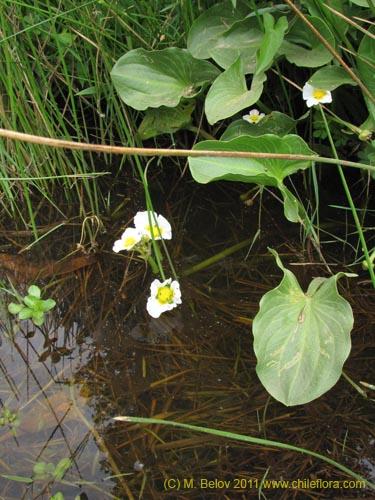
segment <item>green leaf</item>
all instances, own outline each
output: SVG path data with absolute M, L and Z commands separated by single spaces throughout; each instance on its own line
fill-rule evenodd
M 214 124 L 218 121 L 232 116 L 239 111 L 252 105 L 259 100 L 263 90 L 263 85 L 267 76 L 263 73 L 255 75 L 252 80 L 251 89 L 247 91 L 246 81 L 243 72 L 242 60 L 239 57 L 236 62 L 216 79 L 209 90 L 206 99 L 205 108 L 207 119 L 210 124 Z
M 41 311 L 46 312 L 52 309 L 56 306 L 56 302 L 52 299 L 49 299 L 41 301 L 40 308 Z
M 64 495 L 60 492 L 58 492 L 52 496 L 49 500 L 65 500 L 65 499 Z M 79 495 L 78 498 L 80 498 Z
M 265 32 L 262 38 L 262 42 L 257 54 L 257 59 L 256 72 L 259 73 L 266 71 L 273 64 L 275 56 L 280 47 L 284 37 L 285 32 L 288 27 L 288 22 L 285 16 L 279 18 L 276 24 L 273 17 L 268 13 L 263 14 L 263 23 Z
M 146 110 L 145 115 L 139 127 L 138 132 L 142 140 L 157 136 L 158 135 L 167 133 L 172 134 L 181 129 L 189 125 L 191 121 L 191 114 L 195 107 L 195 101 L 191 101 L 188 103 L 180 104 L 174 108 L 161 107 L 157 109 L 149 108 L 151 109 Z
M 357 84 L 348 74 L 342 67 L 338 66 L 334 66 L 330 65 L 322 68 L 315 72 L 313 76 L 309 79 L 308 83 L 314 87 L 326 90 L 331 91 L 344 84 L 357 85 Z
M 34 312 L 33 309 L 27 308 L 29 307 L 24 307 L 19 313 L 19 319 L 24 320 L 24 319 L 28 319 L 32 317 Z
M 189 157 L 189 165 L 192 176 L 198 182 L 203 184 L 218 180 L 240 181 L 271 186 L 280 186 L 284 178 L 302 169 L 311 167 L 311 161 L 286 159 L 250 158 L 218 157 Z M 195 145 L 192 149 L 196 150 L 260 152 L 269 153 L 312 155 L 313 161 L 315 154 L 298 135 L 287 135 L 283 137 L 272 135 L 264 135 L 257 137 L 242 136 L 230 141 L 203 141 Z
M 369 0 L 350 0 L 351 3 L 353 3 L 358 6 L 365 7 L 369 8 Z
M 34 309 L 37 309 L 39 306 L 42 300 L 32 295 L 26 295 L 23 300 L 27 307 Z
M 40 326 L 43 324 L 44 320 L 44 312 L 39 310 L 35 311 L 33 311 L 32 317 L 32 321 L 35 325 Z
M 307 67 L 317 67 L 322 66 L 328 63 L 332 60 L 333 56 L 325 47 L 319 39 L 308 27 L 301 19 L 297 19 L 285 37 L 280 49 L 279 53 L 285 55 L 288 61 L 298 66 Z M 334 49 L 335 47 L 335 38 L 325 22 L 320 18 L 309 16 L 305 16 Z
M 1 477 L 3 477 L 9 480 L 11 480 L 24 483 L 31 483 L 35 481 L 33 479 L 15 475 L 9 474 L 1 474 Z
M 219 70 L 208 61 L 195 60 L 187 50 L 178 48 L 169 48 L 158 51 L 147 51 L 143 49 L 135 49 L 122 56 L 116 63 L 111 72 L 111 77 L 115 87 L 121 98 L 128 105 L 138 110 L 144 110 L 150 107 L 155 108 L 162 106 L 172 107 L 177 106 L 182 98 L 192 98 L 201 92 L 202 88 L 217 77 Z
M 26 307 L 22 304 L 18 304 L 11 302 L 8 306 L 8 311 L 12 314 L 18 314 L 21 310 L 25 308 Z
M 287 134 L 295 127 L 296 121 L 287 115 L 276 111 L 274 111 L 267 115 L 256 124 L 252 124 L 243 119 L 237 120 L 231 123 L 223 134 L 220 139 L 227 141 L 243 135 L 248 135 L 253 137 L 268 134 L 273 134 L 281 137 Z
M 253 321 L 254 349 L 258 361 L 256 371 L 263 385 L 274 398 L 288 406 L 307 403 L 319 397 L 335 385 L 341 374 L 343 365 L 350 352 L 351 346 L 350 332 L 353 326 L 353 314 L 349 303 L 337 293 L 337 280 L 343 276 L 356 276 L 352 274 L 340 273 L 329 278 L 315 278 L 311 283 L 306 293 L 303 292 L 296 278 L 292 272 L 284 268 L 278 255 L 274 250 L 270 250 L 284 274 L 282 281 L 277 287 L 264 295 L 260 302 L 260 309 Z
M 41 295 L 41 291 L 39 287 L 35 285 L 31 285 L 28 289 L 28 294 L 38 299 L 40 299 Z
M 59 481 L 61 480 L 67 471 L 71 466 L 73 461 L 69 458 L 64 458 L 60 460 L 56 466 L 54 474 L 55 479 Z
M 240 57 L 242 64 L 243 74 L 250 74 L 256 72 L 257 62 L 257 54 L 263 43 L 264 33 L 260 27 L 258 20 L 252 17 L 237 23 L 217 40 L 216 46 L 210 50 L 210 56 L 222 68 L 227 69 Z
M 37 462 L 34 466 L 33 470 L 34 472 L 34 480 L 38 480 L 46 479 L 54 475 L 55 470 L 55 467 L 53 463 Z
M 197 59 L 207 59 L 211 57 L 212 50 L 217 46 L 222 45 L 221 35 L 229 31 L 232 26 L 237 22 L 243 20 L 250 12 L 249 7 L 245 1 L 238 1 L 236 8 L 234 9 L 232 3 L 228 1 L 227 2 L 219 3 L 208 9 L 200 16 L 193 23 L 188 34 L 187 47 L 190 53 Z
M 365 35 L 362 40 L 359 46 L 358 51 L 357 65 L 358 75 L 361 79 L 363 83 L 375 97 L 375 80 L 374 76 L 375 54 L 375 43 L 373 38 Z M 371 116 L 373 121 L 375 121 L 375 104 L 364 94 L 363 94 L 369 113 Z M 375 34 L 375 30 L 374 28 L 369 31 Z
M 299 222 L 300 223 L 304 223 L 306 218 L 305 215 L 305 211 L 303 207 L 297 198 L 283 185 L 279 185 L 279 188 L 283 197 L 284 207 L 284 214 L 286 219 L 291 222 L 295 223 Z

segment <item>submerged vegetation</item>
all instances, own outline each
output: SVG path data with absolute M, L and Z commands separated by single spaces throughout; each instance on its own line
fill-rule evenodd
M 375 103 L 375 6 L 372 0 L 304 0 L 300 3 L 245 0 L 107 1 L 25 2 L 5 1 L 0 18 L 1 41 L 0 114 L 1 296 L 3 352 L 14 348 L 34 382 L 25 388 L 17 362 L 14 377 L 5 363 L 0 418 L 4 442 L 47 431 L 49 446 L 13 471 L 0 455 L 7 498 L 84 498 L 233 498 L 279 498 L 316 498 L 350 498 L 370 498 L 375 488 L 375 465 L 371 459 L 375 438 L 369 416 L 374 410 L 373 332 L 371 325 L 375 284 L 373 218 Z M 333 477 L 337 485 L 310 485 L 310 480 Z M 91 471 L 86 471 L 84 459 L 91 454 L 97 453 Z M 100 471 L 110 486 L 96 483 L 95 475 Z M 271 485 L 270 480 L 287 480 L 285 485 Z M 63 447 L 53 436 L 61 432 Z M 302 478 L 296 487 L 287 481 Z

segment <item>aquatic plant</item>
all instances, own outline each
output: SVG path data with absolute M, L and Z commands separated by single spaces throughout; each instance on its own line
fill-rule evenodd
M 299 9 L 289 0 L 283 5 L 256 8 L 255 4 L 239 0 L 220 3 L 205 11 L 192 25 L 188 35 L 186 49 L 175 47 L 149 51 L 138 49 L 127 51 L 115 64 L 111 73 L 113 83 L 121 99 L 129 106 L 145 113 L 140 129 L 147 129 L 149 138 L 156 108 L 163 112 L 164 128 L 159 121 L 153 135 L 176 131 L 178 127 L 176 120 L 180 115 L 180 129 L 190 129 L 194 121 L 193 111 L 201 105 L 210 127 L 220 122 L 225 129 L 220 138 L 201 141 L 194 145 L 193 152 L 203 151 L 202 156 L 189 156 L 189 166 L 193 179 L 203 184 L 219 180 L 247 182 L 278 189 L 282 199 L 285 217 L 288 221 L 300 224 L 323 261 L 319 233 L 320 229 L 302 203 L 300 194 L 292 192 L 287 182 L 292 175 L 302 171 L 311 171 L 315 180 L 315 161 L 319 163 L 319 156 L 299 133 L 289 93 L 285 87 L 285 81 L 300 91 L 307 107 L 314 108 L 320 113 L 328 145 L 337 164 L 339 174 L 355 223 L 358 237 L 374 288 L 375 276 L 363 231 L 330 129 L 330 123 L 337 123 L 358 135 L 359 140 L 368 141 L 375 128 L 375 87 L 371 68 L 375 61 L 371 31 L 355 25 L 355 36 L 363 35 L 355 51 L 347 36 L 351 16 L 358 12 L 358 5 L 333 6 L 307 1 Z M 275 398 L 287 405 L 303 404 L 317 398 L 337 382 L 350 351 L 350 334 L 353 324 L 352 307 L 337 293 L 336 282 L 342 276 L 355 276 L 345 273 L 313 280 L 306 294 L 302 292 L 294 276 L 283 267 L 277 254 L 273 252 L 277 263 L 284 273 L 284 278 L 279 286 L 264 296 L 253 326 L 255 353 L 258 359 L 257 372 L 263 384 Z M 361 125 L 353 125 L 322 106 L 332 102 L 332 91 L 348 85 L 357 87 L 362 91 L 368 117 Z M 269 108 L 271 90 L 266 87 L 271 70 L 279 76 L 282 92 L 287 99 L 289 115 Z M 280 73 L 281 63 L 287 72 L 290 65 L 304 70 L 316 69 L 302 87 Z M 340 43 L 346 43 L 356 58 L 350 57 L 350 67 L 339 51 Z M 333 304 L 344 309 L 339 322 L 331 320 L 332 312 L 328 312 Z M 239 112 L 256 104 L 262 111 L 254 108 L 240 120 L 235 119 Z M 231 157 L 230 153 L 260 153 L 255 157 Z M 184 113 L 177 115 L 175 110 L 182 107 L 191 113 L 190 121 Z M 371 16 L 371 7 L 359 10 L 364 18 Z M 312 119 L 310 110 L 297 121 Z M 229 155 L 209 155 L 210 151 Z M 307 378 L 310 390 L 304 390 Z M 173 130 L 169 125 L 173 118 Z
M 40 326 L 44 323 L 45 314 L 56 306 L 56 302 L 52 299 L 41 299 L 41 291 L 39 287 L 35 285 L 31 285 L 28 289 L 28 294 L 24 298 L 20 297 L 20 302 L 16 303 L 12 302 L 8 305 L 8 309 L 11 314 L 18 315 L 20 320 L 31 319 L 35 325 Z
M 140 258 L 148 262 L 155 273 L 160 272 L 163 278 L 163 283 L 156 279 L 152 282 L 150 289 L 150 295 L 146 307 L 148 312 L 152 317 L 157 318 L 164 312 L 171 310 L 181 303 L 181 295 L 180 286 L 177 280 L 172 281 L 172 277 L 166 280 L 159 253 L 160 251 L 155 241 L 172 238 L 172 232 L 171 225 L 165 217 L 152 211 L 140 211 L 134 217 L 134 222 L 135 228 L 127 227 L 123 233 L 120 239 L 115 241 L 113 247 L 113 251 L 117 253 L 123 250 L 137 252 Z M 158 257 L 159 267 L 152 256 L 152 244 Z

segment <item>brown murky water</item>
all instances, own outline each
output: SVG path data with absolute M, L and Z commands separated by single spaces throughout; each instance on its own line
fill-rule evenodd
M 256 314 L 260 297 L 280 280 L 279 271 L 267 254 L 267 246 L 275 244 L 284 261 L 303 281 L 326 271 L 322 266 L 301 265 L 310 261 L 312 254 L 293 251 L 291 233 L 295 234 L 294 248 L 301 249 L 297 228 L 280 226 L 268 213 L 262 227 L 263 234 L 250 251 L 246 248 L 202 272 L 181 279 L 183 306 L 153 321 L 145 314 L 145 305 L 152 276 L 142 263 L 130 259 L 129 255 L 114 255 L 110 250 L 115 234 L 135 214 L 130 210 L 109 235 L 102 235 L 95 257 L 76 254 L 63 266 L 53 263 L 66 254 L 72 229 L 64 227 L 54 235 L 64 255 L 53 248 L 29 254 L 11 265 L 12 258 L 3 258 L 2 279 L 9 273 L 22 293 L 32 273 L 48 268 L 37 283 L 48 286 L 46 293 L 57 301 L 58 307 L 41 329 L 26 321 L 18 324 L 3 311 L 0 354 L 0 499 L 48 499 L 60 491 L 68 499 L 94 500 L 121 499 L 245 499 L 249 498 L 282 499 L 335 499 L 374 498 L 369 489 L 327 486 L 310 487 L 308 481 L 342 481 L 349 478 L 332 466 L 306 455 L 274 448 L 248 444 L 165 426 L 129 424 L 114 421 L 113 416 L 126 415 L 160 418 L 285 442 L 321 453 L 351 468 L 375 483 L 374 391 L 366 400 L 343 380 L 324 396 L 307 405 L 287 408 L 271 399 L 259 383 L 255 371 L 256 362 L 252 349 L 251 318 Z M 175 235 L 170 249 L 180 271 L 256 233 L 258 212 L 256 207 L 245 207 L 238 201 L 239 189 L 226 185 L 205 195 L 207 187 L 197 187 L 170 207 L 167 203 L 158 210 L 174 222 Z M 352 336 L 353 350 L 345 369 L 353 380 L 375 382 L 373 318 L 374 300 L 369 284 L 364 280 L 346 291 L 357 318 Z M 262 479 L 301 480 L 295 488 L 259 488 Z M 70 459 L 60 475 L 55 466 L 63 459 Z

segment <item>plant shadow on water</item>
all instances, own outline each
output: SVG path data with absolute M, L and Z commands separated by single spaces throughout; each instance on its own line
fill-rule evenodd
M 56 234 L 56 249 L 49 240 L 42 256 L 29 254 L 45 270 L 37 284 L 48 284 L 48 292 L 59 305 L 42 327 L 36 327 L 29 321 L 15 322 L 3 311 L 0 391 L 2 419 L 0 433 L 0 491 L 7 500 L 26 498 L 48 498 L 60 491 L 66 498 L 111 499 L 258 498 L 262 478 L 300 481 L 295 488 L 262 488 L 263 499 L 314 499 L 373 498 L 370 490 L 318 486 L 311 489 L 307 482 L 315 479 L 337 481 L 351 479 L 335 468 L 309 456 L 291 451 L 233 441 L 170 427 L 115 422 L 112 417 L 124 415 L 165 419 L 288 443 L 321 453 L 351 468 L 374 482 L 374 456 L 373 403 L 363 398 L 342 379 L 327 394 L 306 405 L 288 408 L 269 398 L 256 375 L 252 344 L 251 323 L 262 295 L 280 281 L 280 274 L 266 248 L 275 245 L 290 265 L 295 264 L 300 280 L 308 282 L 312 275 L 326 275 L 326 270 L 320 264 L 305 266 L 311 256 L 294 251 L 292 236 L 298 232 L 292 224 L 280 223 L 280 217 L 266 211 L 270 198 L 262 210 L 262 234 L 249 253 L 249 246 L 199 273 L 182 278 L 183 305 L 156 320 L 148 318 L 145 307 L 152 272 L 129 254 L 114 255 L 111 249 L 115 238 L 134 215 L 136 207 L 126 208 L 121 221 L 117 220 L 95 256 L 74 256 L 62 266 L 44 262 L 45 258 L 62 258 L 61 253 L 72 238 L 71 228 L 63 226 Z M 160 184 L 152 195 L 161 200 L 156 209 L 174 223 L 174 244 L 169 246 L 179 272 L 257 233 L 258 205 L 247 207 L 238 200 L 244 186 L 219 183 L 211 187 L 187 184 L 168 197 Z M 360 281 L 349 293 L 356 320 L 352 335 L 353 349 L 345 368 L 353 380 L 374 382 L 373 298 L 365 295 Z M 24 266 L 9 256 L 2 260 L 2 279 L 6 281 L 6 272 L 13 279 Z M 28 263 L 29 274 L 18 274 L 17 287 L 28 286 L 33 265 Z M 62 473 L 55 472 L 61 459 L 70 459 Z M 180 488 L 168 489 L 167 479 L 179 480 Z M 208 480 L 225 482 L 206 485 Z M 296 238 L 295 248 L 302 247 Z

